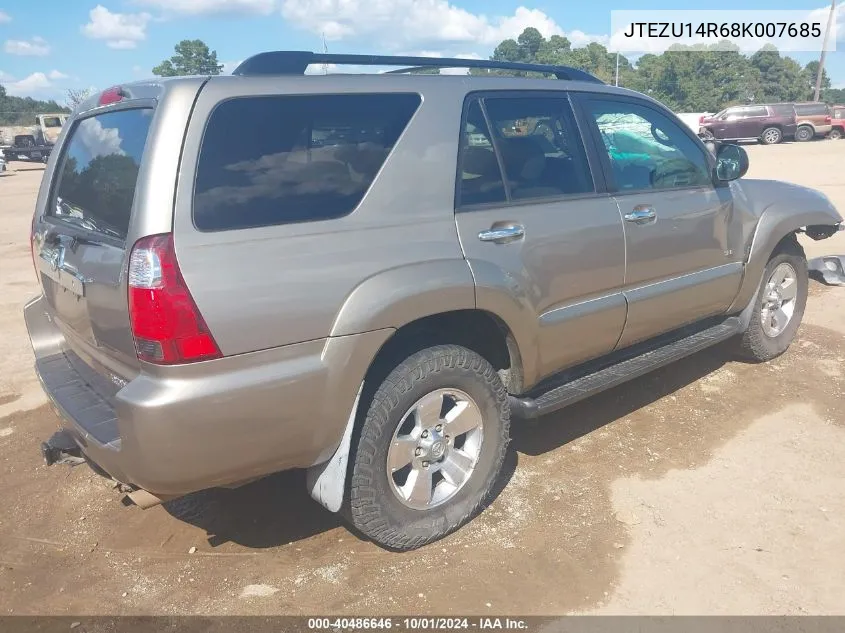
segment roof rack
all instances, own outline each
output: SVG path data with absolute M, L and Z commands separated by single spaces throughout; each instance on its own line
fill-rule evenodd
M 432 68 L 475 68 L 545 73 L 554 75 L 557 79 L 589 82 L 594 83 L 603 83 L 600 79 L 582 70 L 566 66 L 488 60 L 402 56 L 363 55 L 316 53 L 307 51 L 271 51 L 257 54 L 245 60 L 231 74 L 244 76 L 304 74 L 308 66 L 318 64 L 375 66 L 401 66 L 405 67 L 387 72 L 391 74 L 403 73 Z

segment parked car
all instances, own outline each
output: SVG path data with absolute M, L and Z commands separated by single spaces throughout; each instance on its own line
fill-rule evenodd
M 808 103 L 793 103 L 796 114 L 796 123 L 797 127 L 795 135 L 795 141 L 804 142 L 811 140 L 816 137 L 822 137 L 827 135 L 832 129 L 832 123 L 831 111 L 828 105 L 824 103 L 814 102 Z
M 731 141 L 756 140 L 764 144 L 775 144 L 795 138 L 797 126 L 795 110 L 791 104 L 760 104 L 729 107 L 710 117 L 704 117 L 701 121 L 699 135 L 706 140 L 727 140 Z
M 845 105 L 834 105 L 831 109 L 831 129 L 828 134 L 828 138 L 833 139 L 841 139 L 845 133 Z
M 511 425 L 537 418 L 722 341 L 754 361 L 770 360 L 788 348 L 802 319 L 808 290 L 807 263 L 796 234 L 822 239 L 836 232 L 843 219 L 825 195 L 793 184 L 743 179 L 749 158 L 739 146 L 718 143 L 713 153 L 669 109 L 645 95 L 610 86 L 575 68 L 489 61 L 272 52 L 248 58 L 231 76 L 179 78 L 129 83 L 94 96 L 76 110 L 42 178 L 30 240 L 41 293 L 24 308 L 41 384 L 63 418 L 63 428 L 41 446 L 47 463 L 85 460 L 112 478 L 142 507 L 210 487 L 233 487 L 283 469 L 306 468 L 309 494 L 331 511 L 341 511 L 360 533 L 389 548 L 407 551 L 458 529 L 489 502 L 506 453 Z M 559 79 L 405 74 L 302 76 L 310 63 L 507 69 L 553 74 Z M 311 144 L 314 129 L 333 144 Z

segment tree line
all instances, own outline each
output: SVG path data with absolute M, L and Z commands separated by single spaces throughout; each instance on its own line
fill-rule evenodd
M 60 105 L 54 100 L 45 101 L 26 97 L 9 96 L 4 86 L 0 85 L 0 125 L 7 126 L 30 126 L 35 124 L 35 118 L 37 114 L 48 113 L 68 112 L 68 109 Z
M 803 66 L 791 57 L 781 55 L 777 49 L 769 45 L 749 57 L 727 42 L 716 45 L 674 46 L 662 54 L 647 54 L 640 57 L 635 67 L 623 54 L 618 57 L 618 85 L 648 94 L 676 111 L 718 111 L 730 105 L 750 103 L 812 101 L 819 63 L 815 60 Z M 575 49 L 566 37 L 556 35 L 546 39 L 534 27 L 528 27 L 515 39 L 505 39 L 495 49 L 491 60 L 551 64 L 572 66 L 588 71 L 607 83 L 615 83 L 617 70 L 617 55 L 597 42 Z M 825 70 L 822 82 L 822 99 L 832 104 L 845 102 L 845 90 L 832 88 Z M 525 74 L 506 71 L 473 70 L 473 74 Z

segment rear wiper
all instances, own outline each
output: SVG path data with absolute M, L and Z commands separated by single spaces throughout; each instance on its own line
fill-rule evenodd
M 60 215 L 59 218 L 85 230 L 97 232 L 102 234 L 121 239 L 120 234 L 112 229 L 101 225 L 89 218 L 80 218 L 70 215 Z

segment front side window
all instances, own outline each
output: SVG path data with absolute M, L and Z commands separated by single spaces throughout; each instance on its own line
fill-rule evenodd
M 337 218 L 353 212 L 362 199 L 421 102 L 419 94 L 366 94 L 242 97 L 222 102 L 211 114 L 204 134 L 197 167 L 193 212 L 196 228 L 205 231 L 230 230 Z
M 102 114 L 79 121 L 74 128 L 65 149 L 56 187 L 54 203 L 48 214 L 87 229 L 121 239 L 126 238 L 140 165 L 153 113 L 152 109 L 128 109 Z
M 768 111 L 766 107 L 760 106 L 754 106 L 746 108 L 745 116 L 750 117 L 763 117 L 768 116 Z
M 586 107 L 600 134 L 610 163 L 617 188 L 622 192 L 712 185 L 710 167 L 703 151 L 679 126 L 665 115 L 649 107 L 628 101 L 591 99 L 586 101 Z

